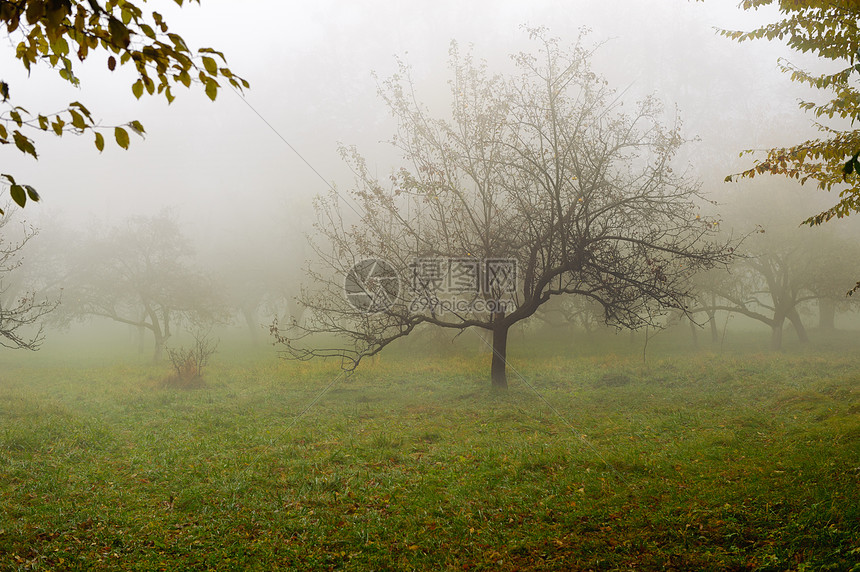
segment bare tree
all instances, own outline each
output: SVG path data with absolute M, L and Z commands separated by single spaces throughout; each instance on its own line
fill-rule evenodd
M 58 317 L 62 323 L 94 317 L 101 317 L 151 332 L 154 342 L 154 361 L 160 361 L 165 344 L 172 334 L 172 328 L 182 319 L 198 325 L 219 321 L 223 307 L 207 277 L 197 270 L 191 256 L 192 250 L 178 223 L 168 215 L 163 213 L 152 217 L 132 217 L 124 225 L 109 229 L 106 233 L 83 238 L 71 254 L 57 282 L 65 287 L 64 305 Z
M 852 288 L 856 282 L 858 263 L 860 259 L 860 245 L 856 239 L 858 227 L 855 221 L 849 221 L 856 224 L 847 228 L 838 229 L 846 232 L 839 233 L 834 229 L 814 229 L 818 236 L 810 237 L 817 250 L 815 256 L 815 266 L 812 271 L 813 277 L 809 289 L 816 296 L 818 319 L 817 326 L 819 331 L 836 331 L 836 316 L 840 313 L 849 312 L 860 308 L 860 298 L 854 295 L 853 290 L 846 293 L 846 288 Z
M 19 281 L 13 279 L 12 273 L 21 267 L 23 250 L 28 241 L 35 236 L 37 231 L 32 227 L 22 222 L 18 233 L 14 230 L 17 225 L 11 212 L 7 212 L 5 216 L 0 216 L 0 346 L 15 349 L 38 350 L 44 337 L 41 321 L 44 316 L 56 308 L 57 302 L 42 298 Z
M 816 298 L 806 287 L 810 279 L 801 265 L 807 257 L 797 247 L 775 251 L 764 251 L 751 255 L 731 271 L 733 280 L 723 282 L 723 288 L 716 291 L 715 301 L 704 308 L 709 311 L 722 310 L 740 314 L 768 325 L 771 329 L 771 348 L 778 351 L 782 346 L 784 325 L 787 319 L 794 327 L 799 341 L 805 344 L 809 339 L 798 310 L 804 302 Z
M 542 305 L 533 316 L 538 319 L 546 326 L 553 329 L 558 328 L 579 328 L 586 333 L 592 333 L 593 329 L 602 321 L 603 309 L 600 304 L 584 297 L 556 297 Z
M 403 154 L 406 165 L 385 181 L 376 178 L 356 149 L 342 149 L 358 180 L 350 196 L 361 212 L 356 221 L 334 194 L 318 201 L 320 239 L 314 244 L 321 262 L 310 271 L 316 283 L 304 292 L 302 301 L 311 316 L 303 327 L 284 329 L 274 325 L 273 332 L 292 358 L 337 357 L 349 368 L 424 324 L 457 330 L 475 327 L 492 333 L 492 387 L 506 388 L 507 334 L 512 325 L 528 318 L 554 296 L 579 295 L 601 304 L 604 321 L 626 329 L 658 324 L 662 310 L 686 308 L 690 273 L 724 263 L 731 257 L 728 246 L 707 241 L 714 225 L 695 214 L 699 185 L 673 170 L 673 156 L 682 143 L 678 122 L 668 128 L 662 125 L 663 108 L 649 97 L 624 114 L 621 99 L 589 65 L 590 52 L 580 42 L 568 49 L 541 30 L 528 30 L 539 46 L 538 53 L 513 56 L 516 72 L 506 76 L 489 74 L 486 64 L 460 53 L 455 43 L 450 50 L 452 110 L 450 119 L 437 119 L 416 100 L 408 66 L 380 85 L 380 95 L 400 125 L 393 143 Z M 448 260 L 446 280 L 451 281 L 452 261 L 471 271 L 479 286 L 460 293 L 466 303 L 447 307 L 438 304 L 440 276 L 422 263 Z M 388 268 L 409 276 L 409 288 L 394 289 Z M 348 341 L 347 348 L 318 346 L 332 336 Z M 516 261 L 500 274 L 491 267 L 496 261 Z M 363 303 L 349 283 L 363 287 L 367 296 Z M 364 260 L 388 261 L 383 265 Z
M 832 328 L 837 308 L 847 311 L 854 302 L 845 293 L 853 285 L 858 257 L 858 248 L 849 221 L 798 233 L 796 220 L 811 206 L 808 197 L 799 186 L 768 181 L 763 188 L 744 189 L 742 197 L 736 197 L 728 211 L 726 224 L 755 229 L 745 241 L 729 273 L 721 272 L 704 273 L 694 278 L 699 293 L 697 305 L 690 311 L 707 313 L 713 322 L 714 312 L 723 311 L 739 314 L 763 323 L 771 329 L 771 349 L 782 349 L 785 322 L 791 323 L 800 343 L 809 342 L 809 335 L 801 314 L 815 301 L 819 306 L 823 329 Z

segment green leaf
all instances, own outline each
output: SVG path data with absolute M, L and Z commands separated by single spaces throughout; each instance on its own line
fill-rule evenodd
M 219 85 L 215 80 L 209 79 L 206 83 L 205 91 L 207 96 L 213 101 L 215 101 L 217 96 L 217 92 Z
M 10 195 L 14 202 L 19 206 L 23 208 L 25 206 L 27 199 L 26 191 L 22 186 L 18 185 L 12 185 L 10 188 Z
M 111 38 L 111 42 L 115 45 L 123 49 L 128 49 L 130 42 L 130 33 L 127 27 L 119 20 L 115 17 L 111 16 L 109 22 L 109 30 Z
M 91 120 L 92 118 L 91 114 L 87 107 L 85 107 L 81 102 L 75 101 L 71 103 L 68 106 L 77 108 L 82 113 Z
M 25 3 L 26 9 L 26 18 L 28 23 L 32 25 L 37 23 L 39 19 L 43 17 L 45 13 L 45 2 L 42 0 L 31 0 Z
M 118 145 L 122 148 L 127 150 L 130 144 L 129 135 L 127 131 L 121 127 L 115 127 L 115 138 Z
M 28 197 L 35 202 L 39 202 L 41 198 L 37 191 L 32 186 L 28 185 L 24 185 L 25 190 L 26 189 Z
M 137 120 L 133 120 L 128 124 L 131 129 L 138 135 L 143 136 L 145 132 L 143 125 Z
M 132 86 L 133 95 L 138 99 L 142 98 L 144 88 L 143 83 L 139 78 Z
M 51 44 L 51 49 L 55 54 L 63 56 L 67 55 L 69 52 L 69 46 L 67 42 L 64 37 L 60 36 Z
M 202 60 L 204 67 L 209 74 L 213 76 L 217 75 L 218 67 L 216 61 L 211 57 L 203 57 Z
M 15 144 L 18 149 L 23 152 L 31 155 L 38 160 L 37 152 L 36 154 L 35 148 L 31 140 L 17 130 L 13 132 L 13 136 Z
M 77 129 L 82 131 L 86 128 L 86 124 L 84 119 L 81 114 L 74 110 L 70 110 L 69 112 L 72 118 L 72 125 Z
M 168 37 L 179 51 L 189 52 L 187 45 L 182 37 L 177 34 L 172 33 L 168 33 Z
M 70 11 L 67 12 L 68 8 L 61 2 L 52 1 L 54 2 L 48 2 L 46 14 L 46 18 L 49 24 L 49 32 L 51 28 L 56 29 L 62 22 L 66 16 Z
M 95 145 L 100 152 L 102 152 L 103 151 L 105 146 L 105 142 L 103 134 L 99 132 L 95 132 Z
M 168 30 L 168 26 L 164 21 L 162 15 L 157 12 L 153 11 L 152 16 L 153 14 L 153 19 L 155 23 L 161 30 L 165 34 Z
M 216 55 L 221 58 L 221 59 L 226 65 L 226 59 L 223 53 L 214 49 L 210 48 L 200 48 L 199 50 L 198 48 L 198 53 L 207 53 L 211 54 Z

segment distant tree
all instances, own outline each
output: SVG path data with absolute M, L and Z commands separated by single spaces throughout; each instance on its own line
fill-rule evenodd
M 149 331 L 154 339 L 154 360 L 159 360 L 177 322 L 184 320 L 200 325 L 216 322 L 222 317 L 223 305 L 206 277 L 195 268 L 190 247 L 177 222 L 166 214 L 149 217 L 135 217 L 103 234 L 83 238 L 68 257 L 62 277 L 57 281 L 64 289 L 61 323 L 93 317 L 101 317 Z
M 772 243 L 766 247 L 752 250 L 744 260 L 733 266 L 731 273 L 731 280 L 722 282 L 713 293 L 715 297 L 703 309 L 710 312 L 722 310 L 740 314 L 764 323 L 771 328 L 771 347 L 775 350 L 781 349 L 783 341 L 783 329 L 787 319 L 793 326 L 801 343 L 809 342 L 808 334 L 798 311 L 802 304 L 817 297 L 808 289 L 812 279 L 810 272 L 812 260 L 807 249 L 802 244 L 778 242 L 779 246 Z
M 37 350 L 43 340 L 43 327 L 41 322 L 44 316 L 56 308 L 57 303 L 39 296 L 13 275 L 21 268 L 22 256 L 26 244 L 36 234 L 36 230 L 22 222 L 19 226 L 10 215 L 0 218 L 0 345 L 7 348 Z
M 811 281 L 808 288 L 816 297 L 818 320 L 818 329 L 824 331 L 836 331 L 836 315 L 860 308 L 860 300 L 857 296 L 849 297 L 845 295 L 846 288 L 853 284 L 860 270 L 860 243 L 857 238 L 858 225 L 854 225 L 843 232 L 823 232 L 820 236 L 806 237 L 810 242 L 810 247 L 815 250 Z
M 741 42 L 753 39 L 782 40 L 797 52 L 810 52 L 823 59 L 837 62 L 842 68 L 834 72 L 816 74 L 798 68 L 786 60 L 780 60 L 780 68 L 790 75 L 791 80 L 831 92 L 831 99 L 824 103 L 801 101 L 800 108 L 814 112 L 816 117 L 843 120 L 843 124 L 831 125 L 815 122 L 823 136 L 788 147 L 773 148 L 751 168 L 726 179 L 750 178 L 763 173 L 783 175 L 801 182 L 815 181 L 818 188 L 826 191 L 839 190 L 840 200 L 833 206 L 804 220 L 805 224 L 816 225 L 860 211 L 860 130 L 853 126 L 860 117 L 860 92 L 855 81 L 860 73 L 860 4 L 854 0 L 745 0 L 741 5 L 745 11 L 776 3 L 784 19 L 747 32 L 723 30 L 723 35 Z M 860 289 L 860 281 L 850 292 Z
M 603 309 L 599 303 L 584 297 L 567 296 L 569 297 L 555 297 L 544 304 L 535 312 L 534 317 L 551 329 L 578 328 L 589 334 L 602 321 Z
M 298 279 L 302 263 L 298 261 L 285 261 L 274 253 L 268 256 L 261 251 L 246 252 L 236 249 L 225 253 L 218 265 L 216 279 L 217 287 L 222 294 L 226 305 L 235 312 L 248 329 L 249 340 L 253 346 L 258 344 L 265 329 L 276 318 L 283 322 L 301 321 L 302 309 L 295 304 L 295 298 L 299 293 L 300 286 Z
M 797 233 L 797 214 L 810 206 L 810 200 L 791 186 L 770 184 L 735 200 L 726 209 L 724 225 L 745 230 L 757 229 L 741 244 L 738 257 L 730 267 L 729 273 L 714 271 L 695 277 L 694 283 L 698 292 L 697 303 L 692 312 L 704 312 L 713 319 L 716 311 L 726 311 L 743 315 L 763 323 L 771 328 L 771 348 L 778 351 L 783 346 L 783 330 L 786 322 L 791 323 L 801 343 L 808 342 L 809 336 L 801 314 L 810 304 L 837 298 L 847 301 L 844 293 L 850 286 L 852 273 L 856 272 L 858 248 L 854 239 L 832 227 L 811 229 L 806 233 Z
M 692 278 L 692 283 L 695 294 L 695 302 L 691 304 L 690 311 L 697 318 L 691 323 L 695 328 L 700 323 L 707 325 L 709 331 L 711 344 L 719 343 L 719 330 L 717 322 L 718 302 L 718 293 L 732 291 L 736 277 L 724 268 L 708 270 L 698 273 Z M 738 264 L 736 260 L 734 267 Z
M 416 99 L 408 68 L 383 83 L 379 93 L 400 125 L 394 142 L 408 164 L 385 181 L 378 180 L 355 150 L 343 149 L 358 178 L 350 197 L 360 212 L 355 221 L 335 196 L 320 200 L 317 249 L 321 261 L 312 274 L 317 282 L 302 294 L 310 317 L 306 326 L 273 330 L 293 358 L 337 357 L 349 368 L 424 324 L 461 331 L 472 326 L 492 334 L 491 382 L 494 388 L 506 388 L 507 339 L 511 326 L 531 316 L 553 296 L 573 295 L 586 297 L 601 305 L 603 320 L 619 327 L 635 328 L 658 323 L 655 313 L 668 308 L 684 309 L 689 300 L 688 277 L 697 270 L 725 263 L 731 258 L 728 246 L 706 241 L 714 226 L 696 216 L 697 184 L 672 170 L 672 158 L 683 141 L 677 126 L 662 126 L 663 107 L 649 97 L 623 114 L 619 96 L 589 67 L 590 52 L 578 44 L 567 50 L 540 30 L 531 30 L 540 52 L 514 56 L 517 72 L 508 76 L 490 75 L 485 66 L 451 48 L 452 119 L 435 119 Z M 482 280 L 480 286 L 462 293 L 468 308 L 438 312 L 436 275 L 415 268 L 424 260 L 454 260 Z M 390 277 L 366 259 L 385 259 L 414 288 L 394 291 Z M 490 261 L 516 260 L 518 279 L 512 289 L 509 274 L 493 274 Z M 349 277 L 364 290 L 371 309 L 356 303 L 356 291 L 350 289 Z M 325 343 L 332 334 L 349 347 L 321 348 L 311 342 Z M 344 276 L 351 298 L 344 296 Z
M 155 11 L 146 16 L 140 7 L 147 0 L 90 0 L 84 1 L 62 0 L 0 0 L 0 23 L 17 58 L 29 72 L 33 66 L 46 65 L 56 70 L 61 78 L 76 87 L 81 83 L 75 72 L 76 65 L 90 57 L 103 54 L 107 68 L 112 72 L 119 66 L 132 65 L 138 76 L 130 88 L 137 99 L 144 94 L 163 94 L 169 103 L 174 100 L 173 88 L 178 85 L 189 87 L 192 82 L 201 84 L 210 99 L 215 100 L 222 85 L 219 78 L 238 89 L 249 86 L 247 82 L 231 72 L 222 53 L 210 48 L 202 48 L 193 53 L 181 36 L 170 31 L 162 15 Z M 0 144 L 13 144 L 22 152 L 38 159 L 35 142 L 27 132 L 49 132 L 61 137 L 65 133 L 82 134 L 88 131 L 94 134 L 95 145 L 100 152 L 105 146 L 105 132 L 109 131 L 121 148 L 129 147 L 129 130 L 143 136 L 144 126 L 136 120 L 117 126 L 103 126 L 81 102 L 71 102 L 66 109 L 48 114 L 32 113 L 14 98 L 15 89 L 5 81 L 0 81 Z M 32 186 L 17 182 L 11 174 L 1 174 L 0 180 L 9 184 L 12 200 L 22 207 L 30 200 L 39 201 L 39 195 Z M 173 0 L 181 7 L 187 0 Z
M 261 336 L 276 317 L 284 323 L 300 322 L 303 310 L 295 301 L 300 291 L 306 244 L 305 226 L 309 229 L 313 216 L 310 205 L 300 206 L 289 202 L 285 206 L 284 212 L 278 212 L 268 219 L 246 220 L 234 219 L 231 228 L 224 229 L 219 239 L 211 241 L 200 254 L 205 267 L 212 269 L 216 287 L 227 305 L 247 327 L 250 342 L 255 345 L 262 340 Z

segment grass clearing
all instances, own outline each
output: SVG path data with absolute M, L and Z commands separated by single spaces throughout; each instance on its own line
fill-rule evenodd
M 351 570 L 752 570 L 853 569 L 860 560 L 860 359 L 856 352 L 783 354 L 669 354 L 643 362 L 641 355 L 584 354 L 549 357 L 534 351 L 532 358 L 514 357 L 513 364 L 546 401 L 512 375 L 507 395 L 492 394 L 486 376 L 488 356 L 457 355 L 417 360 L 390 355 L 332 386 L 299 420 L 295 419 L 339 373 L 334 365 L 215 358 L 203 389 L 184 391 L 160 386 L 167 369 L 124 365 L 71 368 L 56 365 L 4 368 L 0 374 L 0 568 L 12 570 L 207 570 L 334 569 Z

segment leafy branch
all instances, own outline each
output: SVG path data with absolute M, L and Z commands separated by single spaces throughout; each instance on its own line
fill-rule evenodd
M 249 87 L 249 83 L 229 70 L 224 54 L 208 46 L 192 51 L 181 36 L 170 31 L 167 23 L 159 12 L 153 11 L 147 16 L 139 6 L 148 1 L 108 0 L 103 3 L 94 0 L 80 1 L 64 0 L 0 0 L 0 21 L 12 41 L 17 40 L 15 56 L 29 72 L 34 65 L 45 65 L 56 70 L 61 78 L 75 86 L 81 83 L 75 72 L 75 65 L 98 53 L 107 55 L 106 65 L 112 73 L 118 66 L 130 65 L 138 76 L 131 86 L 132 93 L 139 100 L 144 94 L 163 95 L 169 103 L 176 99 L 172 89 L 178 85 L 188 88 L 194 83 L 201 85 L 207 96 L 214 101 L 224 84 L 240 91 Z M 0 145 L 13 143 L 19 151 L 38 159 L 35 141 L 22 130 L 27 128 L 61 136 L 65 133 L 81 134 L 93 131 L 95 147 L 101 152 L 105 146 L 105 130 L 113 129 L 113 137 L 120 148 L 128 149 L 130 142 L 129 131 L 141 136 L 145 134 L 144 126 L 136 119 L 110 128 L 97 124 L 88 108 L 76 100 L 61 111 L 49 114 L 33 113 L 14 103 L 13 90 L 7 82 L 0 80 L 0 96 L 6 109 L 0 113 Z M 10 174 L 2 174 L 11 187 L 13 200 L 23 208 L 28 200 L 39 201 L 39 195 L 30 185 L 18 185 Z M 201 0 L 173 0 L 180 6 Z

